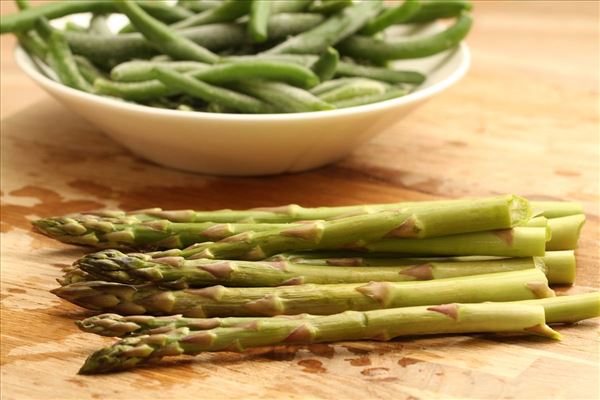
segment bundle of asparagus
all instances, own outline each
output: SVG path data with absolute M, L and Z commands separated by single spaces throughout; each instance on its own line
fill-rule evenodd
M 208 211 L 148 209 L 130 212 L 114 211 L 75 214 L 34 221 L 38 230 L 60 241 L 105 249 L 78 259 L 66 272 L 54 294 L 87 309 L 118 314 L 105 314 L 77 322 L 82 331 L 126 338 L 91 355 L 80 373 L 98 373 L 126 369 L 164 356 L 224 350 L 241 350 L 253 346 L 363 339 L 387 340 L 401 335 L 482 332 L 518 332 L 560 338 L 546 323 L 571 322 L 600 315 L 600 294 L 555 297 L 548 284 L 572 284 L 575 276 L 575 247 L 585 218 L 579 204 L 558 202 L 530 202 L 513 194 L 489 198 L 338 207 L 304 208 L 297 205 L 237 211 L 230 210 Z

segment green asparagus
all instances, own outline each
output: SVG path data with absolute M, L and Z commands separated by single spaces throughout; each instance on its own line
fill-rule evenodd
M 468 272 L 462 275 L 475 275 L 475 266 L 494 266 L 488 272 L 501 272 L 500 268 L 515 268 L 519 265 L 523 266 L 528 265 L 537 267 L 545 273 L 550 284 L 570 284 L 574 282 L 576 262 L 574 251 L 552 251 L 547 253 L 542 257 L 524 258 L 509 259 L 498 257 L 486 256 L 438 257 L 410 258 L 398 258 L 397 254 L 381 254 L 353 255 L 346 252 L 320 252 L 280 254 L 265 260 L 271 262 L 286 262 L 296 265 L 306 265 L 328 267 L 394 267 L 412 265 L 432 265 L 432 279 L 439 279 L 443 270 L 444 277 L 449 277 L 450 266 L 456 266 L 456 276 L 460 276 L 462 266 L 467 267 Z M 480 271 L 485 274 L 485 268 Z
M 290 315 L 304 313 L 327 315 L 350 310 L 362 311 L 375 309 L 437 304 L 451 302 L 511 301 L 550 297 L 554 295 L 543 272 L 537 269 L 524 270 L 426 281 L 404 282 L 371 282 L 367 284 L 341 284 L 319 285 L 309 284 L 292 286 L 249 288 L 227 288 L 219 285 L 200 289 L 164 290 L 152 285 L 137 286 L 104 281 L 79 282 L 54 289 L 52 293 L 82 307 L 93 310 L 131 315 L 136 314 L 164 315 L 179 314 L 190 317 L 237 316 L 271 316 L 285 314 Z
M 264 261 L 258 262 L 222 260 L 188 260 L 178 257 L 167 257 L 163 259 L 154 259 L 147 254 L 124 254 L 117 250 L 107 250 L 88 255 L 77 261 L 75 265 L 90 275 L 92 280 L 104 280 L 137 285 L 151 283 L 164 287 L 179 289 L 194 287 L 205 287 L 219 284 L 236 287 L 263 287 L 300 284 L 309 284 L 364 283 L 372 281 L 382 281 L 393 282 L 438 279 L 537 268 L 545 269 L 543 262 L 532 258 L 473 261 L 421 261 L 409 260 L 381 268 L 374 268 L 367 266 L 326 267 L 317 265 L 298 264 L 286 261 Z
M 581 230 L 585 222 L 585 214 L 576 214 L 574 215 L 548 219 L 548 225 L 552 234 L 551 240 L 547 243 L 546 248 L 548 250 L 571 250 L 576 249 Z
M 552 201 L 531 201 L 530 203 L 533 211 L 533 215 L 539 215 L 543 216 L 547 218 L 554 218 L 580 214 L 584 213 L 583 209 L 580 203 L 574 202 Z
M 351 311 L 329 316 L 306 319 L 287 319 L 277 318 L 256 321 L 229 328 L 217 328 L 195 333 L 184 327 L 153 335 L 137 336 L 124 339 L 91 355 L 79 372 L 83 374 L 103 373 L 129 369 L 149 361 L 155 361 L 165 356 L 192 355 L 210 351 L 242 351 L 246 348 L 260 346 L 297 343 L 302 344 L 362 339 L 389 340 L 397 336 L 454 333 L 485 332 L 505 332 L 538 335 L 557 340 L 561 336 L 545 324 L 544 309 L 541 305 L 481 304 L 449 304 L 434 306 L 414 307 L 362 312 Z
M 129 223 L 140 222 L 150 220 L 165 219 L 174 222 L 206 222 L 225 223 L 229 222 L 278 223 L 312 220 L 340 218 L 344 216 L 373 213 L 386 210 L 423 208 L 464 205 L 466 207 L 486 207 L 502 209 L 506 209 L 507 219 L 512 219 L 515 226 L 529 220 L 531 216 L 528 200 L 514 195 L 504 195 L 494 197 L 469 199 L 405 202 L 332 207 L 325 207 L 307 208 L 294 204 L 272 207 L 263 207 L 246 210 L 233 210 L 227 209 L 212 211 L 178 210 L 172 211 L 153 208 L 127 212 L 118 210 L 93 211 L 77 214 L 68 215 L 69 218 L 84 215 L 94 216 L 98 218 L 124 219 Z
M 547 228 L 516 227 L 512 229 L 483 232 L 478 232 L 416 240 L 410 239 L 389 239 L 348 247 L 349 250 L 390 253 L 429 255 L 453 255 L 464 256 L 468 255 L 516 257 L 545 256 L 545 244 L 549 239 Z
M 164 333 L 173 329 L 185 327 L 193 331 L 207 330 L 219 327 L 223 328 L 252 323 L 261 320 L 275 318 L 289 318 L 306 319 L 318 317 L 310 314 L 301 314 L 293 316 L 258 317 L 200 318 L 187 318 L 177 315 L 162 317 L 157 317 L 145 315 L 141 316 L 123 316 L 116 314 L 103 314 L 76 321 L 77 326 L 83 331 L 104 336 L 114 336 L 121 337 L 139 335 Z M 551 297 L 540 299 L 511 302 L 507 304 L 514 304 L 539 305 L 544 307 L 546 320 L 547 323 L 571 323 L 600 316 L 600 292 L 592 292 L 590 293 Z
M 39 231 L 62 242 L 89 245 L 102 248 L 111 247 L 143 248 L 152 247 L 160 248 L 185 247 L 203 240 L 216 241 L 232 235 L 250 230 L 259 231 L 270 229 L 279 229 L 292 228 L 297 225 L 272 224 L 265 226 L 259 223 L 289 222 L 319 218 L 331 218 L 354 215 L 373 215 L 381 210 L 401 209 L 408 213 L 415 209 L 424 214 L 431 210 L 431 218 L 440 213 L 440 221 L 431 219 L 431 223 L 445 232 L 455 232 L 456 228 L 468 230 L 480 230 L 504 228 L 520 224 L 529 218 L 529 208 L 526 200 L 512 195 L 481 199 L 415 203 L 400 203 L 332 208 L 304 208 L 295 205 L 240 211 L 222 210 L 205 212 L 188 210 L 166 211 L 159 209 L 140 210 L 127 213 L 120 211 L 95 212 L 42 219 L 32 222 Z M 225 222 L 238 221 L 247 221 L 249 223 L 216 225 L 206 232 L 213 224 L 205 221 Z M 468 215 L 470 225 L 466 225 L 467 220 L 462 218 L 463 214 Z M 449 218 L 445 219 L 445 213 Z

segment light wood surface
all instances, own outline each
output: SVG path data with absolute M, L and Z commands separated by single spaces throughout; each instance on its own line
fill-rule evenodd
M 1 137 L 2 141 L 1 310 L 1 393 L 3 399 L 239 399 L 243 398 L 414 399 L 599 399 L 599 341 L 597 320 L 559 328 L 565 339 L 560 342 L 489 335 L 451 336 L 399 340 L 389 343 L 364 342 L 260 349 L 241 354 L 221 353 L 164 362 L 155 367 L 107 376 L 78 377 L 77 370 L 89 353 L 112 340 L 78 332 L 72 321 L 89 314 L 49 294 L 62 267 L 84 253 L 31 232 L 29 219 L 103 207 L 132 209 L 148 207 L 212 209 L 226 207 L 236 208 L 293 203 L 315 206 L 485 195 L 513 192 L 532 198 L 574 200 L 584 203 L 588 218 L 578 252 L 577 288 L 563 289 L 573 293 L 599 287 L 599 152 L 598 86 L 600 69 L 598 3 L 580 1 L 500 2 L 486 1 L 476 4 L 476 26 L 468 41 L 473 52 L 473 67 L 464 80 L 338 164 L 309 173 L 258 179 L 217 178 L 181 173 L 154 166 L 135 157 L 42 92 L 17 69 L 12 58 L 13 37 L 2 36 Z M 2 14 L 12 11 L 12 2 L 1 1 Z

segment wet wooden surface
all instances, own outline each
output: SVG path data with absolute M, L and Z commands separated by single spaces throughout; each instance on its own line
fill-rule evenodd
M 11 56 L 13 38 L 2 36 L 2 87 L 1 292 L 2 300 L 1 391 L 3 399 L 19 399 L 274 398 L 515 399 L 598 399 L 599 347 L 597 320 L 559 328 L 565 339 L 559 343 L 527 338 L 509 338 L 490 335 L 452 336 L 399 340 L 389 343 L 364 342 L 260 349 L 241 354 L 223 353 L 163 362 L 158 366 L 110 376 L 78 377 L 77 370 L 89 353 L 112 340 L 78 332 L 72 321 L 88 314 L 50 294 L 62 267 L 84 253 L 30 232 L 29 219 L 107 206 L 130 209 L 158 206 L 165 208 L 240 208 L 296 202 L 307 206 L 351 204 L 480 195 L 513 192 L 533 198 L 575 200 L 584 204 L 588 217 L 578 252 L 577 292 L 598 288 L 599 203 L 598 106 L 598 2 L 484 2 L 477 5 L 477 24 L 469 40 L 474 56 L 473 68 L 461 83 L 415 112 L 339 164 L 305 174 L 255 179 L 225 179 L 181 173 L 154 166 L 135 157 L 37 89 L 15 66 Z M 1 1 L 3 14 L 13 6 Z

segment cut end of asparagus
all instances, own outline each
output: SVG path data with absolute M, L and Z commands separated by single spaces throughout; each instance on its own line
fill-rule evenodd
M 550 284 L 568 284 L 570 285 L 574 283 L 576 272 L 576 258 L 573 250 L 568 250 L 564 251 L 547 251 L 545 256 L 538 259 L 544 264 L 546 275 Z
M 521 224 L 530 219 L 532 215 L 532 210 L 528 200 L 524 198 L 519 196 L 514 195 L 510 197 L 509 202 L 510 206 L 509 207 L 510 212 L 511 226 L 516 226 Z

